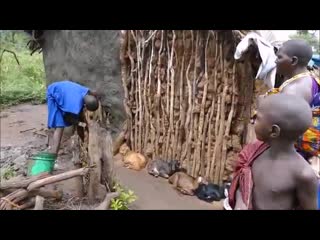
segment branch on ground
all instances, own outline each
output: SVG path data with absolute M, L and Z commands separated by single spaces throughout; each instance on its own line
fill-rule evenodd
M 0 59 L 0 64 L 2 60 L 2 58 L 4 53 L 7 52 L 13 54 L 18 65 L 20 66 L 20 64 L 15 52 L 14 52 L 10 50 L 4 49 L 1 54 Z

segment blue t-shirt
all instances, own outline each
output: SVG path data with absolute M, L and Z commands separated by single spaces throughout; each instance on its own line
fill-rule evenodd
M 66 127 L 72 125 L 65 122 L 63 117 L 66 113 L 70 113 L 75 115 L 79 115 L 83 107 L 84 103 L 83 99 L 88 93 L 89 89 L 76 83 L 67 80 L 65 81 L 61 81 L 53 83 L 48 86 L 47 93 L 48 117 L 48 128 Z

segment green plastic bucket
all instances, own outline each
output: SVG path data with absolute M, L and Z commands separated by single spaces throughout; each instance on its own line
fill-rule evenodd
M 28 168 L 28 175 L 31 176 L 37 175 L 46 172 L 50 173 L 53 171 L 56 158 L 56 154 L 55 154 L 44 152 L 40 153 L 39 153 L 31 158 L 33 159 L 29 161 Z

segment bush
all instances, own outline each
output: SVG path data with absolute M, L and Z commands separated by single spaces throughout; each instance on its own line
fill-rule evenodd
M 1 82 L 0 91 L 1 89 L 0 105 L 11 105 L 31 101 L 38 103 L 43 103 L 45 100 L 45 91 L 46 87 L 45 80 L 45 75 L 42 54 L 35 53 L 33 56 L 30 56 L 30 52 L 26 46 L 28 39 L 24 33 L 16 33 L 14 42 L 8 40 L 8 33 L 4 34 L 0 33 L 0 57 L 2 53 L 0 65 L 0 84 Z M 14 56 L 14 55 L 9 52 L 3 52 L 4 49 L 15 52 L 15 53 L 20 64 L 19 66 Z
M 137 197 L 134 193 L 133 191 L 123 188 L 120 184 L 116 184 L 115 186 L 115 190 L 120 193 L 119 197 L 116 198 L 111 200 L 111 206 L 110 206 L 112 210 L 129 210 L 129 205 L 137 199 Z

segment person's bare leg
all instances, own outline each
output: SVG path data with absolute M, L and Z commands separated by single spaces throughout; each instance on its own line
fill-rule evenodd
M 50 148 L 49 152 L 54 154 L 58 154 L 59 149 L 61 140 L 63 134 L 64 128 L 56 128 L 53 135 L 53 143 L 51 149 Z

